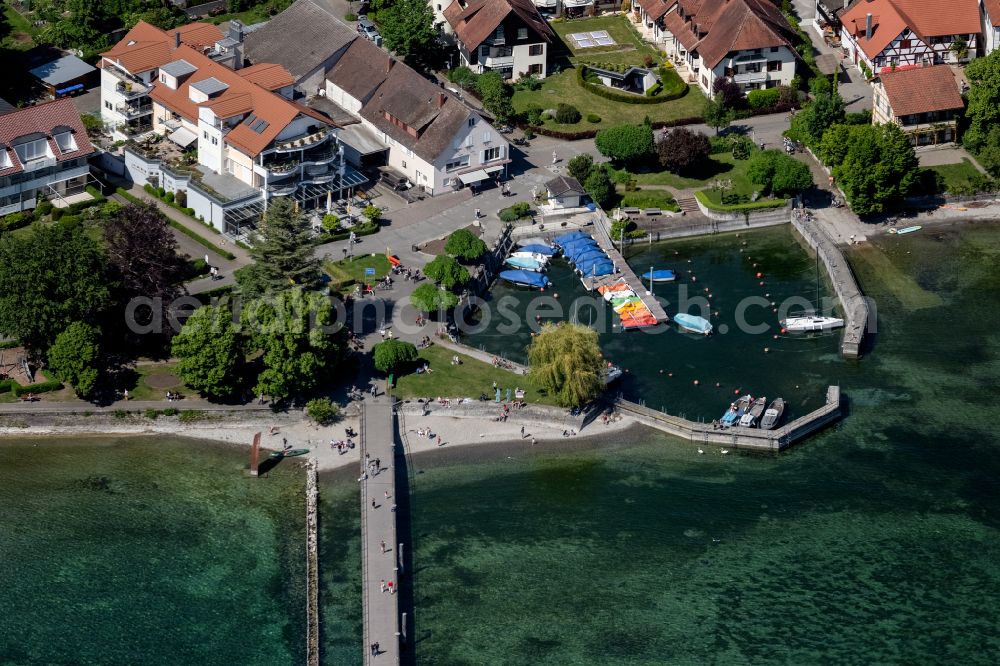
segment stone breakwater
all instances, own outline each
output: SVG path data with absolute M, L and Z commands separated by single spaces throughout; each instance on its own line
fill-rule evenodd
M 317 483 L 317 472 L 318 464 L 315 458 L 309 458 L 306 463 L 306 579 L 307 629 L 306 633 L 307 645 L 307 666 L 319 666 L 319 608 L 318 597 L 319 585 L 318 562 L 318 530 L 317 507 L 318 494 Z

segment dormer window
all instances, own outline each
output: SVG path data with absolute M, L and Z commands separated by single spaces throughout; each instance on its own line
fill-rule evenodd
M 505 38 L 504 29 L 502 25 L 498 26 L 494 34 L 493 40 L 494 44 L 501 44 L 505 43 Z
M 63 154 L 79 150 L 72 132 L 66 131 L 53 135 L 59 149 Z
M 24 164 L 36 160 L 43 159 L 49 156 L 48 143 L 45 138 L 41 138 L 21 144 L 15 147 L 19 160 Z
M 8 150 L 5 148 L 0 148 L 0 169 L 6 169 L 14 166 L 10 158 Z

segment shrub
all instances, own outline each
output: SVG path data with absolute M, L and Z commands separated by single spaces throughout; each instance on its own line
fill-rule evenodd
M 538 91 L 542 86 L 542 81 L 534 76 L 530 75 L 520 79 L 514 86 L 516 90 Z
M 601 116 L 595 113 L 588 113 L 586 117 L 587 121 L 593 124 L 599 123 L 602 120 Z
M 333 214 L 327 214 L 323 216 L 321 223 L 323 227 L 328 231 L 334 231 L 338 229 L 340 225 L 340 220 L 338 216 Z
M 187 209 L 187 190 L 178 190 L 175 195 L 174 200 L 177 206 Z
M 348 22 L 352 22 L 357 21 L 357 15 L 353 13 L 348 13 L 344 15 L 344 20 Z
M 158 197 L 162 199 L 164 198 L 166 194 L 166 190 L 161 186 L 161 187 L 156 187 L 155 192 Z
M 30 210 L 26 210 L 8 214 L 0 220 L 0 229 L 10 231 L 27 226 L 34 221 L 34 212 Z
M 781 91 L 777 88 L 752 90 L 747 93 L 747 100 L 748 104 L 751 109 L 761 109 L 773 107 L 777 105 L 781 96 Z
M 704 191 L 699 190 L 694 193 L 697 200 L 708 209 L 724 212 L 748 211 L 758 209 L 768 209 L 781 208 L 787 205 L 787 200 L 781 199 L 762 199 L 755 202 L 735 204 L 721 204 L 711 201 Z
M 563 103 L 559 103 L 556 110 L 555 121 L 560 124 L 575 124 L 581 120 L 581 114 L 574 106 Z
M 643 57 L 643 66 L 650 69 L 653 65 L 654 61 L 651 55 L 647 54 Z
M 631 162 L 645 158 L 654 153 L 655 147 L 652 130 L 650 126 L 643 124 L 637 125 L 624 124 L 602 130 L 596 136 L 595 145 L 601 154 L 618 162 Z
M 36 210 L 37 215 L 42 216 L 48 215 L 54 208 L 53 203 L 47 200 L 44 200 L 37 205 L 35 210 Z
M 660 67 L 657 71 L 663 90 L 654 97 L 649 97 L 616 91 L 590 79 L 590 70 L 584 65 L 580 65 L 576 68 L 577 74 L 577 82 L 583 88 L 601 97 L 614 101 L 635 104 L 658 104 L 677 99 L 687 94 L 689 89 L 688 85 L 671 69 Z
M 22 386 L 16 384 L 12 386 L 12 390 L 15 396 L 20 397 L 30 393 L 34 394 L 62 390 L 63 384 L 57 380 L 48 380 L 46 381 Z
M 161 411 L 164 416 L 173 416 L 178 415 L 179 411 L 177 408 L 170 407 Z
M 371 223 L 376 223 L 381 217 L 382 210 L 377 206 L 370 204 L 363 209 L 363 216 Z
M 327 426 L 337 421 L 340 415 L 340 410 L 337 404 L 326 398 L 317 398 L 307 402 L 305 409 L 307 415 L 317 424 L 323 426 Z
M 412 343 L 396 340 L 388 340 L 375 344 L 372 350 L 374 365 L 381 372 L 388 373 L 398 368 L 401 364 L 416 360 L 418 355 L 416 348 Z
M 501 210 L 498 214 L 499 219 L 504 222 L 514 222 L 521 218 L 510 208 L 506 208 Z
M 524 115 L 525 121 L 530 125 L 539 125 L 543 122 L 542 117 L 543 109 L 536 105 L 532 105 L 525 108 Z
M 448 79 L 452 82 L 467 90 L 475 90 L 478 77 L 469 67 L 461 66 L 448 72 Z
M 65 212 L 63 208 L 54 208 L 51 212 L 51 218 L 53 221 L 57 221 L 63 216 Z
M 163 197 L 165 202 L 169 204 L 173 204 L 175 199 L 175 196 L 173 192 L 167 192 Z
M 594 163 L 591 155 L 587 153 L 583 153 L 570 159 L 567 165 L 567 169 L 570 175 L 582 184 L 589 175 Z
M 659 94 L 662 89 L 662 85 L 659 83 L 655 83 L 647 89 L 644 93 L 646 97 L 653 97 Z
M 159 410 L 153 409 L 145 409 L 144 416 L 148 419 L 155 420 L 160 414 Z

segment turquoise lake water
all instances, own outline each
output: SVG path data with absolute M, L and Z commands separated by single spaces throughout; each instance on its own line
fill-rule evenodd
M 165 437 L 4 441 L 0 446 L 0 563 L 4 580 L 0 600 L 0 665 L 212 664 L 272 665 L 301 663 L 305 648 L 304 617 L 304 473 L 290 465 L 280 465 L 265 478 L 251 479 L 244 472 L 247 449 Z

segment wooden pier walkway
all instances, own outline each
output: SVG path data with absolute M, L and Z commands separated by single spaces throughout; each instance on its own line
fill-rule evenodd
M 395 431 L 392 396 L 382 395 L 375 398 L 366 398 L 361 423 L 360 439 L 361 455 L 361 506 L 363 605 L 363 641 L 364 665 L 376 664 L 384 666 L 399 665 L 400 659 L 399 562 L 401 558 L 397 538 L 395 484 Z M 379 651 L 376 656 L 370 647 L 378 642 Z M 378 460 L 378 469 L 373 475 L 371 466 Z
M 616 248 L 608 235 L 610 221 L 603 211 L 598 210 L 595 214 L 594 233 L 593 237 L 605 252 L 620 272 L 611 276 L 606 276 L 592 280 L 587 279 L 583 280 L 585 287 L 591 290 L 598 289 L 601 285 L 616 283 L 623 279 L 642 301 L 659 323 L 669 322 L 669 317 L 663 308 L 653 295 L 647 295 L 649 285 L 643 283 Z

